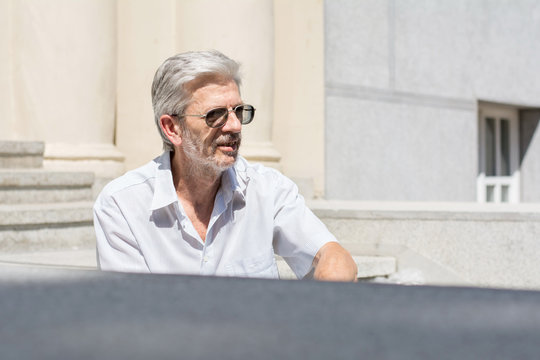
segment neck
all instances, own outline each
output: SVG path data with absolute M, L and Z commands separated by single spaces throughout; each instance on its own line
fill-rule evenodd
M 203 242 L 206 240 L 206 235 L 214 205 L 215 197 L 221 183 L 221 172 L 211 171 L 202 171 L 197 167 L 190 163 L 190 159 L 186 158 L 180 151 L 171 154 L 171 168 L 173 176 L 173 180 L 177 195 L 187 215 Z
M 173 176 L 173 180 L 176 191 L 179 197 L 182 202 L 186 201 L 190 203 L 195 207 L 202 206 L 204 207 L 213 206 L 214 199 L 221 182 L 221 176 L 222 172 L 218 172 L 212 168 L 205 168 L 194 164 L 189 158 L 182 156 L 181 152 L 171 153 L 171 168 Z

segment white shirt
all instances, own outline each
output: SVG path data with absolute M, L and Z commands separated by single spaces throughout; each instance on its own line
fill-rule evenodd
M 259 277 L 279 278 L 274 253 L 283 257 L 298 277 L 302 278 L 310 271 L 313 259 L 320 248 L 329 241 L 337 241 L 324 225 L 307 207 L 295 184 L 276 170 L 257 165 L 251 165 L 242 157 L 238 158 L 236 164 L 222 174 L 221 185 L 217 193 L 205 241 L 201 239 L 182 207 L 173 185 L 169 151 L 152 161 L 114 180 L 103 189 L 94 206 L 94 224 L 97 238 L 98 264 L 102 270 L 136 272 L 197 274 L 204 275 Z

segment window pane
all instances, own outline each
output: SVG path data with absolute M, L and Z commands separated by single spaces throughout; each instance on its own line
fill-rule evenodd
M 501 188 L 501 201 L 504 202 L 508 202 L 509 200 L 509 186 L 507 185 L 503 185 Z
M 510 172 L 510 135 L 509 120 L 505 119 L 501 119 L 500 129 L 501 141 L 500 156 L 501 154 L 501 167 L 499 175 L 503 176 L 507 176 L 511 175 Z
M 485 166 L 486 176 L 496 176 L 495 169 L 495 164 L 496 160 L 495 153 L 495 118 L 486 118 L 485 148 Z
M 493 185 L 488 185 L 486 188 L 486 201 L 489 202 L 494 202 L 494 194 L 495 186 Z

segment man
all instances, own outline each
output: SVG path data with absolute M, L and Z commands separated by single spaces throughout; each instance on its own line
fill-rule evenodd
M 308 275 L 321 280 L 355 281 L 357 268 L 351 257 L 306 206 L 294 183 L 275 170 L 249 163 L 238 154 L 242 127 L 253 120 L 256 108 L 243 102 L 239 90 L 239 64 L 217 51 L 183 53 L 167 59 L 156 72 L 152 87 L 152 97 L 155 120 L 163 141 L 165 152 L 151 162 L 113 181 L 106 186 L 95 203 L 94 211 L 99 267 L 104 270 L 135 272 L 170 273 L 278 278 L 274 253 L 281 255 L 300 279 Z

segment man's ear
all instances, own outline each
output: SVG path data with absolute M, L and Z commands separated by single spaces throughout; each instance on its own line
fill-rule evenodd
M 180 127 L 177 120 L 172 117 L 172 116 L 164 114 L 159 118 L 159 124 L 163 132 L 175 147 L 180 145 L 182 141 Z

